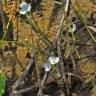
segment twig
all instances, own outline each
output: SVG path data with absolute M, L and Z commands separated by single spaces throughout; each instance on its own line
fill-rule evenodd
M 49 72 L 45 72 L 45 74 L 41 83 L 41 85 L 39 89 L 38 94 L 37 96 L 43 96 L 43 93 L 44 85 L 47 79 Z
M 73 65 L 73 69 L 76 70 L 76 64 L 75 59 L 73 55 L 73 54 L 70 55 Z
M 21 89 L 17 91 L 18 90 L 13 90 L 12 94 L 13 96 L 16 95 L 22 94 L 28 92 L 28 91 L 32 91 L 36 89 L 36 87 L 37 86 L 33 85 L 28 87 L 27 88 Z
M 3 4 L 2 6 L 2 0 L 0 0 L 0 11 L 2 19 L 3 25 L 3 31 L 5 34 L 6 30 L 6 22 L 3 10 L 3 6 L 2 8 Z
M 35 65 L 35 63 L 34 59 L 31 59 L 27 67 L 26 68 L 21 74 L 16 82 L 14 86 L 15 89 L 20 87 L 26 83 L 24 82 L 28 82 L 29 81 L 25 81 L 25 77 L 26 79 L 30 79 L 33 69 Z
M 94 58 L 96 56 L 96 52 L 95 52 L 93 53 L 92 53 L 86 56 L 81 57 L 80 59 L 76 58 L 74 59 L 77 60 L 83 60 L 89 58 Z
M 66 95 L 69 95 L 69 89 L 68 89 L 68 85 L 66 85 L 68 81 L 67 81 L 67 78 L 66 79 L 65 70 L 64 70 L 65 68 L 64 68 L 64 62 L 63 62 L 62 52 L 61 52 L 62 27 L 63 27 L 64 21 L 66 19 L 66 16 L 70 15 L 68 13 L 69 13 L 69 10 L 68 10 L 70 6 L 70 0 L 66 0 L 66 6 L 65 6 L 65 10 L 64 10 L 64 7 L 63 7 L 63 11 L 64 12 L 60 22 L 60 24 L 58 30 L 57 30 L 57 37 L 56 37 L 56 40 L 57 40 L 57 52 L 58 52 L 58 55 L 60 59 L 60 64 L 58 66 L 59 73 L 61 75 L 61 79 L 62 79 L 63 84 L 66 88 L 67 89 L 67 93 L 64 92 Z M 65 12 L 64 11 L 65 11 Z
M 58 55 L 60 59 L 61 63 L 60 61 L 62 67 L 60 68 L 62 68 L 62 74 L 63 72 L 62 76 L 64 77 L 62 77 L 65 82 L 66 80 L 66 78 L 64 70 L 63 61 L 61 49 L 61 41 L 62 31 L 62 27 L 65 19 L 67 15 L 68 10 L 70 2 L 70 0 L 67 0 L 65 10 L 65 14 L 63 13 L 62 19 L 61 19 L 59 27 L 57 31 L 57 38 L 56 36 L 57 44 L 57 49 Z M 61 69 L 59 69 L 60 70 L 61 72 Z
M 16 31 L 16 42 L 19 42 L 18 41 L 18 35 L 19 31 L 18 33 L 19 29 L 18 31 L 19 26 L 18 23 L 19 23 L 18 14 L 16 12 L 17 16 L 16 25 L 17 29 L 16 27 L 17 31 L 16 29 L 17 33 Z M 16 9 L 18 8 L 18 2 L 16 2 Z M 18 45 L 17 43 L 15 44 Z M 18 10 L 16 10 L 16 11 L 17 11 Z
M 6 31 L 4 33 L 2 40 L 4 40 L 7 33 L 7 31 L 9 27 L 12 16 L 14 10 L 15 0 L 14 1 L 12 7 L 12 8 L 9 19 L 8 24 L 6 26 Z
M 40 76 L 40 72 L 38 64 L 36 64 L 37 59 L 36 61 L 37 58 L 36 51 L 34 43 L 34 38 L 32 36 L 32 48 L 33 56 L 35 60 L 35 65 L 37 74 L 39 89 L 41 86 L 41 81 Z M 31 31 L 31 35 L 33 35 L 32 32 L 36 31 L 37 33 L 38 31 L 33 24 L 32 21 L 31 17 L 32 18 L 31 12 L 30 10 L 30 15 L 29 19 Z M 33 26 L 34 26 L 34 27 L 33 28 Z M 35 28 L 35 31 L 34 29 Z

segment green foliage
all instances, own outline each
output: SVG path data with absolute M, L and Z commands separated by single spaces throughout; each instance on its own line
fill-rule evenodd
M 3 95 L 5 91 L 6 82 L 6 78 L 1 72 L 0 74 L 0 96 L 2 96 Z
M 55 65 L 51 65 L 51 69 L 53 70 L 50 70 L 54 73 L 58 72 L 57 71 L 57 66 Z

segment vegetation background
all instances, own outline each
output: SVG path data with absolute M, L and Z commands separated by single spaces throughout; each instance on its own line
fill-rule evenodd
M 9 51 L 4 52 L 4 61 L 5 65 L 2 67 L 2 71 L 10 77 L 10 74 L 11 76 L 14 69 L 13 70 L 12 62 L 13 64 L 16 58 L 19 64 L 17 64 L 15 70 L 16 70 L 15 75 L 18 76 L 19 76 L 22 70 L 22 68 L 25 69 L 29 61 L 28 60 L 30 59 L 26 58 L 27 54 L 28 53 L 32 53 L 32 47 L 31 49 L 30 46 L 31 45 L 33 41 L 35 46 L 35 47 L 38 51 L 36 54 L 36 63 L 41 66 L 44 64 L 48 57 L 48 55 L 46 55 L 46 53 L 50 53 L 48 51 L 44 54 L 45 53 L 39 52 L 39 51 L 44 49 L 46 46 L 38 37 L 36 34 L 31 32 L 31 30 L 30 26 L 25 20 L 25 23 L 23 17 L 19 16 L 18 11 L 19 13 L 19 8 L 20 4 L 19 3 L 17 4 L 16 0 L 4 0 L 3 5 L 3 9 L 6 19 L 6 23 L 8 24 L 9 22 L 9 30 L 13 31 L 14 40 L 15 40 L 19 39 L 17 43 L 13 44 L 15 43 L 13 41 L 12 46 L 15 46 L 15 44 L 17 44 L 16 47 L 17 45 L 17 49 L 15 54 L 12 54 L 15 52 Z M 42 31 L 46 34 L 49 40 L 54 44 L 56 37 L 57 30 L 62 16 L 62 9 L 58 4 L 55 6 L 53 0 L 41 0 L 41 1 L 38 6 L 37 4 L 37 8 L 32 14 L 33 18 L 34 16 L 35 21 L 41 30 Z M 77 8 L 77 1 L 78 1 L 78 3 L 85 16 L 85 18 L 90 19 L 93 12 L 94 14 L 93 18 L 94 22 L 95 22 L 94 25 L 96 27 L 96 4 L 91 0 L 75 0 L 71 0 L 72 6 L 72 7 L 69 18 L 69 23 L 73 18 L 74 17 L 78 15 L 72 10 Z M 92 58 L 87 60 L 81 62 L 83 63 L 78 64 L 77 69 L 78 74 L 84 79 L 84 84 L 86 85 L 88 82 L 96 80 L 96 76 L 93 75 L 93 73 L 96 73 L 96 63 L 95 59 Z M 96 51 L 96 46 L 94 43 L 94 46 L 90 47 L 86 47 L 86 46 L 79 50 L 78 50 L 79 55 L 84 57 L 85 56 Z M 83 27 L 78 31 L 82 31 L 82 32 L 77 34 L 79 34 L 79 38 L 78 35 L 76 38 L 84 41 L 85 35 L 87 39 L 87 37 L 85 33 L 83 34 L 84 31 L 87 31 L 82 29 Z M 1 48 L 6 49 L 9 45 L 8 46 L 8 41 L 4 41 L 2 46 L 1 47 Z M 95 87 L 91 90 L 91 95 L 89 96 L 96 96 L 96 89 Z M 2 19 L 0 16 L 0 32 L 2 31 L 4 26 L 2 26 Z M 63 54 L 66 58 L 67 53 L 68 55 L 68 50 L 65 50 Z M 91 20 L 86 21 L 90 24 L 93 22 L 93 21 Z M 88 43 L 90 46 L 90 41 L 91 43 L 94 41 L 90 40 Z M 29 45 L 26 45 L 26 39 Z M 37 79 L 36 75 L 35 77 L 34 75 L 34 79 Z M 6 35 L 7 40 L 8 39 L 8 35 Z M 66 39 L 67 41 L 66 37 L 62 36 Z M 62 42 L 62 45 L 64 48 L 63 44 Z M 96 28 L 95 31 L 94 33 L 96 32 Z M 80 36 L 81 33 L 81 38 Z M 93 25 L 89 25 L 91 26 Z M 86 53 L 85 51 L 86 49 Z M 32 55 L 34 54 L 30 54 Z M 18 37 L 17 36 L 18 34 Z

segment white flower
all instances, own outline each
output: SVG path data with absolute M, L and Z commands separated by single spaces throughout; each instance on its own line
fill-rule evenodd
M 59 57 L 55 57 L 51 56 L 50 58 L 49 56 L 49 60 L 50 64 L 56 64 L 60 61 Z
M 27 13 L 27 12 L 31 10 L 31 5 L 26 3 L 27 2 L 22 1 L 22 3 L 20 5 L 20 12 L 19 10 L 20 14 L 22 14 L 23 15 Z
M 45 63 L 43 66 L 45 71 L 47 72 L 51 70 L 51 65 L 49 63 Z

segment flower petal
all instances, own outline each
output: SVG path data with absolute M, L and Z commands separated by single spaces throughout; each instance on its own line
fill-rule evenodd
M 31 5 L 26 3 L 27 2 L 22 1 L 22 3 L 20 5 L 20 12 L 19 10 L 20 14 L 22 14 L 23 15 L 27 13 L 27 11 L 30 11 L 31 9 Z
M 43 66 L 45 71 L 47 72 L 51 70 L 51 65 L 49 63 L 45 63 Z
M 27 11 L 25 11 L 21 9 L 20 9 L 19 13 L 23 15 L 27 13 Z
M 20 5 L 20 9 L 21 8 L 27 5 L 27 3 L 23 1 L 22 2 Z
M 50 58 L 49 56 L 49 60 L 50 64 L 56 64 L 60 61 L 59 57 L 55 57 L 51 56 Z
M 31 5 L 29 3 L 28 6 L 27 11 L 30 11 L 31 9 Z

